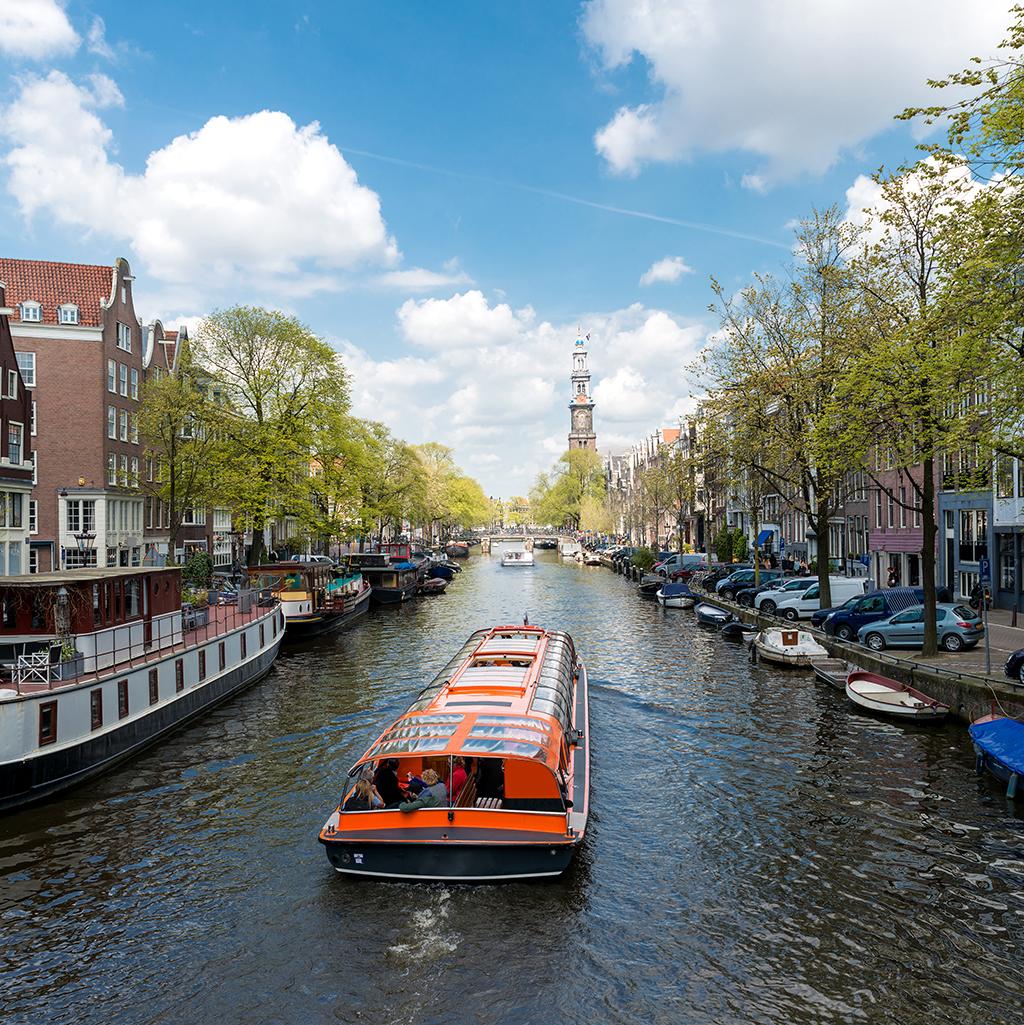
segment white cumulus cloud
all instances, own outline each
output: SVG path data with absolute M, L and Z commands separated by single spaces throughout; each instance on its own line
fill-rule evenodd
M 79 36 L 70 24 L 62 4 L 54 0 L 0 0 L 0 54 L 15 58 L 26 58 L 38 60 L 68 55 L 76 51 L 80 42 Z
M 407 300 L 399 310 L 398 317 L 403 335 L 414 344 L 438 350 L 484 346 L 508 342 L 518 337 L 533 318 L 533 310 L 513 311 L 506 302 L 491 307 L 482 292 L 475 289 L 444 299 Z
M 397 244 L 387 231 L 377 194 L 359 183 L 355 172 L 315 122 L 299 127 L 287 114 L 266 110 L 240 117 L 214 116 L 195 132 L 180 136 L 148 156 L 143 173 L 133 174 L 111 159 L 112 135 L 97 112 L 124 102 L 114 82 L 102 75 L 78 85 L 56 70 L 44 78 L 27 78 L 0 123 L 10 147 L 3 161 L 8 170 L 7 188 L 28 218 L 44 212 L 60 223 L 127 240 L 148 274 L 169 285 L 225 287 L 241 283 L 296 296 L 341 286 L 341 274 L 367 265 L 394 265 L 398 258 Z
M 684 274 L 691 273 L 693 269 L 687 265 L 681 256 L 666 257 L 652 264 L 650 268 L 642 275 L 639 282 L 641 286 L 647 286 L 656 283 L 671 283 L 680 279 Z
M 925 82 L 962 65 L 970 54 L 993 54 L 1009 23 L 1007 0 L 900 0 L 830 0 L 826 3 L 787 0 L 765 3 L 755 0 L 589 0 L 582 16 L 582 32 L 609 71 L 629 64 L 637 55 L 645 61 L 656 100 L 620 108 L 595 135 L 595 147 L 615 172 L 635 175 L 647 162 L 681 160 L 700 152 L 744 152 L 757 163 L 743 178 L 743 186 L 759 191 L 804 173 L 821 174 L 842 155 L 893 124 L 892 118 L 903 106 L 936 98 Z

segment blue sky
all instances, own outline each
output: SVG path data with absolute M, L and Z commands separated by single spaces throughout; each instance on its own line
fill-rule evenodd
M 132 260 L 140 315 L 195 323 L 210 308 L 241 301 L 288 308 L 337 345 L 352 373 L 356 412 L 381 419 L 409 441 L 442 440 L 493 495 L 519 493 L 563 450 L 567 428 L 569 354 L 578 322 L 590 333 L 599 449 L 621 450 L 692 402 L 684 368 L 714 326 L 707 313 L 710 275 L 737 289 L 756 271 L 781 269 L 788 257 L 789 223 L 816 205 L 856 205 L 869 191 L 862 176 L 912 157 L 915 137 L 891 115 L 927 94 L 923 81 L 994 49 L 1008 20 L 1006 3 L 941 0 L 713 3 L 709 0 L 332 3 L 173 3 L 133 5 L 55 0 L 0 0 L 0 105 L 0 251 L 9 256 L 108 263 L 121 254 Z

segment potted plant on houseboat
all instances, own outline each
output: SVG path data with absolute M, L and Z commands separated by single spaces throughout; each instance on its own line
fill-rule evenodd
M 50 647 L 50 662 L 55 678 L 64 681 L 76 678 L 83 673 L 85 657 L 83 652 L 79 651 L 71 639 L 66 638 Z

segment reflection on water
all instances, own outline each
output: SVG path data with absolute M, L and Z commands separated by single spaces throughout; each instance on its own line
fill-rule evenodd
M 974 776 L 970 744 L 958 729 L 910 730 L 850 715 L 841 696 L 802 675 L 749 666 L 743 649 L 695 626 L 690 612 L 658 609 L 608 570 L 559 564 L 553 553 L 539 553 L 535 569 L 501 569 L 495 556 L 473 555 L 446 595 L 375 612 L 340 637 L 285 652 L 268 680 L 140 759 L 60 801 L 0 820 L 0 982 L 5 1022 L 393 1022 L 397 1023 L 718 1022 L 1018 1023 L 1024 1019 L 1020 949 L 1024 935 L 1023 827 L 999 792 Z M 569 629 L 591 670 L 594 792 L 591 832 L 576 862 L 560 881 L 494 886 L 352 882 L 333 874 L 314 836 L 336 799 L 344 770 L 476 626 L 522 620 Z

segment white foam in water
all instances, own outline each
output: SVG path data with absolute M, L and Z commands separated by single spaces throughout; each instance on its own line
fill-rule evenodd
M 450 953 L 458 948 L 459 938 L 456 933 L 444 931 L 444 925 L 449 913 L 448 901 L 451 897 L 451 891 L 443 888 L 437 895 L 437 906 L 422 908 L 413 912 L 408 934 L 410 938 L 409 942 L 394 944 L 388 948 L 388 953 L 406 960 L 415 961 L 423 957 L 434 956 L 439 952 Z

